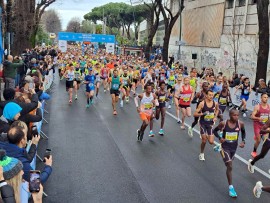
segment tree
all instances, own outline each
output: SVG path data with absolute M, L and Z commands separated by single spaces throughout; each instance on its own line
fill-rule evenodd
M 156 0 L 158 4 L 159 9 L 160 9 L 164 19 L 165 30 L 165 34 L 164 39 L 162 57 L 163 55 L 163 61 L 168 62 L 168 54 L 169 44 L 171 33 L 172 30 L 174 25 L 184 8 L 184 0 L 180 0 L 180 7 L 178 11 L 174 16 L 171 10 L 172 6 L 171 4 L 169 9 L 166 5 L 163 5 L 162 0 Z M 173 0 L 171 0 L 172 3 Z M 168 12 L 168 16 L 167 14 Z
M 78 17 L 74 17 L 68 22 L 66 30 L 68 32 L 74 32 L 76 33 L 81 32 L 81 22 L 79 18 Z
M 52 9 L 51 10 L 45 11 L 45 12 L 42 17 L 41 21 L 44 26 L 45 30 L 50 33 L 57 33 L 61 31 L 62 24 L 58 12 Z
M 96 25 L 92 23 L 90 22 L 92 21 L 87 20 L 83 20 L 81 24 L 81 31 L 84 33 L 95 33 L 95 27 Z
M 259 46 L 257 62 L 257 66 L 255 84 L 256 86 L 258 83 L 259 79 L 264 78 L 262 79 L 266 80 L 267 69 L 269 52 L 269 16 L 268 11 L 269 1 L 267 0 L 257 0 L 257 13 L 258 17 L 259 35 Z

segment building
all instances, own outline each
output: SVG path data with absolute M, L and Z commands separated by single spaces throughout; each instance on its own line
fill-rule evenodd
M 182 13 L 182 21 L 180 24 L 180 17 L 174 27 L 172 32 L 169 53 L 180 59 L 181 63 L 185 64 L 189 66 L 194 66 L 194 61 L 197 68 L 208 67 L 213 67 L 217 71 L 221 71 L 228 75 L 232 75 L 236 65 L 238 73 L 244 73 L 253 79 L 256 71 L 258 44 L 258 22 L 257 15 L 256 0 L 185 0 L 185 8 Z M 180 27 L 182 26 L 181 41 L 185 43 L 180 48 L 180 57 L 179 56 Z M 197 59 L 192 59 L 192 55 L 196 58 Z M 177 4 L 173 5 L 176 9 Z M 172 4 L 175 2 L 172 0 Z

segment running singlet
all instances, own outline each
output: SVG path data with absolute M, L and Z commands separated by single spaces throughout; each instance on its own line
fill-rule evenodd
M 249 90 L 250 86 L 248 84 L 247 87 L 244 83 L 243 86 L 242 93 L 240 94 L 248 96 L 250 94 Z
M 158 103 L 159 101 L 159 106 L 157 107 L 162 108 L 166 106 L 166 92 L 162 93 L 160 91 L 157 93 Z
M 268 104 L 266 109 L 262 108 L 261 104 L 259 104 L 259 110 L 255 116 L 258 117 L 262 118 L 264 120 L 260 121 L 255 120 L 254 123 L 255 125 L 259 125 L 261 128 L 269 119 L 270 113 L 270 109 Z
M 75 77 L 76 80 L 80 80 L 81 75 L 81 71 L 80 68 L 77 72 L 77 70 L 74 71 Z
M 236 124 L 234 128 L 230 128 L 227 120 L 225 124 L 225 126 L 223 130 L 222 138 L 226 140 L 224 141 L 226 142 L 222 143 L 222 148 L 224 148 L 234 150 L 236 149 L 238 144 L 238 140 L 240 129 L 241 128 L 240 125 L 239 120 Z
M 209 108 L 206 103 L 206 101 L 204 101 L 204 105 L 202 109 L 202 113 L 204 113 L 209 112 L 206 114 L 201 116 L 200 119 L 200 124 L 203 125 L 213 125 L 214 123 L 213 118 L 214 120 L 215 114 L 215 104 L 214 100 L 213 103 L 212 107 Z
M 197 87 L 196 81 L 196 78 L 190 78 L 190 84 L 193 88 L 195 91 Z
M 73 81 L 75 76 L 75 75 L 74 71 L 72 71 L 68 70 L 67 75 L 67 81 Z
M 153 102 L 154 98 L 153 93 L 152 94 L 151 92 L 149 97 L 146 96 L 146 93 L 143 93 L 143 98 L 141 100 L 141 112 L 143 112 L 149 115 L 152 115 L 153 111 Z
M 115 78 L 116 77 L 112 77 L 111 85 L 111 89 L 114 90 L 119 90 L 120 84 L 120 77 L 118 76 Z
M 221 92 L 218 99 L 218 104 L 221 106 L 226 106 L 227 104 L 227 96 L 228 98 L 227 94 L 225 97 L 222 92 Z
M 166 77 L 164 73 L 161 73 L 159 77 L 159 82 L 164 82 L 166 79 Z
M 103 68 L 102 70 L 101 68 L 101 75 L 103 78 L 107 78 L 109 74 L 109 70 L 107 68 Z
M 95 79 L 96 79 L 95 75 L 89 75 L 85 76 L 85 81 L 88 81 L 90 83 L 86 84 L 86 89 L 90 90 L 88 89 L 93 90 L 94 89 Z
M 127 76 L 122 75 L 122 79 L 123 85 L 124 87 L 128 87 L 128 82 L 129 78 L 128 74 Z
M 147 72 L 148 72 L 148 68 L 142 68 L 141 71 L 141 77 L 144 78 L 145 77 Z
M 186 106 L 190 106 L 192 93 L 192 89 L 190 85 L 189 84 L 187 89 L 186 90 L 184 84 L 182 87 L 182 91 L 180 95 L 179 104 L 180 105 Z
M 175 76 L 173 75 L 169 77 L 168 81 L 168 85 L 172 86 L 172 88 L 175 84 Z

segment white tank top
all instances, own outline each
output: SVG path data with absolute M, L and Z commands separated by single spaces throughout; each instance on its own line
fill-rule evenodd
M 149 97 L 146 96 L 146 93 L 143 93 L 143 98 L 141 100 L 141 111 L 149 114 L 152 114 L 153 102 L 154 98 L 153 93 L 152 94 L 151 92 Z
M 75 75 L 74 71 L 72 71 L 68 70 L 67 77 L 68 77 L 67 80 L 69 81 L 73 81 L 75 77 Z

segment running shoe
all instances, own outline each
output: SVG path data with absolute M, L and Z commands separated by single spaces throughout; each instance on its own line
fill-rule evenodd
M 192 139 L 193 135 L 193 128 L 190 126 L 188 129 L 188 134 Z
M 180 119 L 177 119 L 177 123 L 180 124 L 181 123 Z
M 257 153 L 253 151 L 251 154 L 251 155 L 254 159 L 257 155 Z
M 104 93 L 106 93 L 106 89 L 104 89 Z
M 253 193 L 256 198 L 260 198 L 260 196 L 262 192 L 262 188 L 263 186 L 261 181 L 258 181 L 255 186 L 253 190 Z
M 237 197 L 237 194 L 234 188 L 235 187 L 231 187 L 230 189 L 229 187 L 229 196 L 235 198 Z
M 121 100 L 120 103 L 120 107 L 123 108 L 123 100 Z
M 159 130 L 159 135 L 163 136 L 164 134 L 164 130 L 162 129 Z
M 140 129 L 138 129 L 137 132 L 137 140 L 140 141 Z
M 126 103 L 129 103 L 129 97 L 126 97 Z
M 72 100 L 69 100 L 70 105 L 72 102 Z
M 140 141 L 144 140 L 143 139 L 144 133 L 142 131 L 140 134 Z
M 171 109 L 171 105 L 168 105 L 168 109 Z
M 91 106 L 88 104 L 87 103 L 86 108 L 89 108 Z
M 154 137 L 154 132 L 151 130 L 149 134 L 149 137 Z
M 221 150 L 221 144 L 217 144 L 217 145 L 213 147 L 214 151 L 216 152 L 220 152 Z
M 75 96 L 75 100 L 79 99 L 78 98 L 76 94 Z
M 248 168 L 248 169 L 250 173 L 254 173 L 254 167 L 255 169 L 254 165 L 251 164 L 252 160 L 253 159 L 249 159 Z
M 199 160 L 201 161 L 205 161 L 204 153 L 200 153 L 199 156 Z
M 243 117 L 245 118 L 247 116 L 246 113 L 243 113 Z
M 90 100 L 90 104 L 92 105 L 94 103 L 93 100 L 94 99 Z
M 117 111 L 115 111 L 114 110 L 113 115 L 117 115 Z

